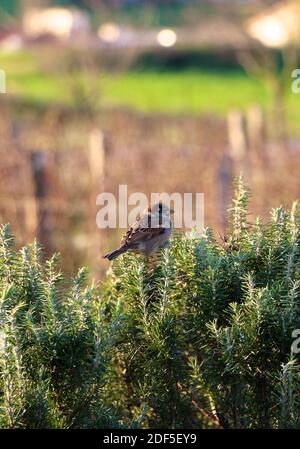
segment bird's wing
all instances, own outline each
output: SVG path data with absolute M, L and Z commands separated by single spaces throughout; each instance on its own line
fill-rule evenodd
M 160 227 L 150 228 L 151 218 L 151 213 L 145 215 L 135 222 L 133 226 L 129 228 L 127 232 L 124 236 L 121 242 L 122 245 L 136 244 L 141 240 L 143 241 L 152 239 L 154 237 L 162 234 L 165 232 L 165 228 Z M 147 223 L 150 225 L 147 227 Z

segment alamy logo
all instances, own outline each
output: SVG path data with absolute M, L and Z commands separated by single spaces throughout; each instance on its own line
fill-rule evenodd
M 6 74 L 4 70 L 0 69 L 0 94 L 2 94 L 6 93 Z
M 146 209 L 152 205 L 161 203 L 164 205 L 161 215 L 156 216 L 155 211 L 151 211 L 150 223 L 143 223 L 143 227 L 166 227 L 170 226 L 169 213 L 173 214 L 173 224 L 175 228 L 179 229 L 184 227 L 188 229 L 194 228 L 201 233 L 204 227 L 204 193 L 186 193 L 182 194 L 175 192 L 170 194 L 166 193 L 151 193 L 151 199 L 141 192 L 135 192 L 128 195 L 128 190 L 127 185 L 120 185 L 118 199 L 113 193 L 107 192 L 102 193 L 97 197 L 96 204 L 101 207 L 97 214 L 96 221 L 97 226 L 101 229 L 110 228 L 126 228 L 133 225 L 139 215 Z M 134 207 L 129 211 L 130 205 Z
M 291 349 L 292 353 L 297 354 L 299 354 L 300 352 L 300 329 L 295 329 L 292 333 L 292 338 L 294 338 L 294 340 L 292 344 Z
M 300 69 L 295 69 L 294 71 L 293 69 L 292 75 L 291 75 L 294 80 L 292 83 L 291 89 L 294 94 L 296 94 L 300 93 Z

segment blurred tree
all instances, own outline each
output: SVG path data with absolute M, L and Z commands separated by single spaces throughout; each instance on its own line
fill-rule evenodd
M 18 0 L 1 0 L 0 8 L 0 12 L 4 11 L 6 13 L 13 15 L 16 13 L 18 5 Z

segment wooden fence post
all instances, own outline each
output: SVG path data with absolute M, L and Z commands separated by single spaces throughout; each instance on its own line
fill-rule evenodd
M 250 162 L 250 172 L 252 189 L 257 187 L 258 191 L 263 191 L 265 183 L 265 167 L 267 166 L 268 158 L 265 149 L 266 131 L 263 110 L 259 105 L 254 105 L 248 109 L 247 116 L 247 124 L 250 152 L 249 150 Z
M 229 206 L 231 199 L 232 191 L 231 193 L 232 188 L 233 172 L 233 161 L 231 156 L 225 154 L 222 159 L 219 168 L 218 173 L 219 203 L 219 207 L 221 219 L 221 223 L 224 233 L 225 233 L 227 226 L 227 210 Z
M 98 128 L 94 128 L 90 131 L 89 140 L 89 164 L 91 179 L 90 212 L 91 216 L 90 223 L 90 232 L 91 238 L 89 244 L 89 251 L 95 277 L 99 275 L 99 268 L 105 248 L 105 241 L 106 235 L 105 231 L 98 228 L 96 224 L 96 217 L 97 213 L 96 200 L 97 196 L 105 190 L 105 164 L 107 152 L 107 140 L 105 134 Z
M 244 171 L 245 167 L 245 161 L 247 154 L 248 144 L 246 130 L 246 125 L 244 116 L 242 112 L 238 109 L 234 109 L 229 112 L 227 119 L 228 135 L 230 154 L 235 166 L 235 172 Z
M 90 132 L 89 141 L 89 161 L 90 171 L 92 179 L 93 185 L 97 186 L 100 188 L 104 187 L 105 166 L 106 150 L 106 138 L 103 132 L 99 128 L 95 128 Z
M 32 213 L 37 213 L 37 237 L 39 242 L 42 243 L 46 251 L 46 253 L 50 253 L 52 248 L 51 241 L 51 229 L 50 222 L 49 211 L 46 204 L 46 199 L 48 191 L 47 181 L 46 176 L 47 162 L 47 158 L 45 153 L 40 151 L 31 151 L 31 159 L 33 179 L 36 203 L 36 212 L 32 209 Z

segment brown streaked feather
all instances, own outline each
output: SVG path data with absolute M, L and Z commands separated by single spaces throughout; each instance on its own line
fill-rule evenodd
M 163 234 L 166 230 L 163 228 L 142 228 L 137 226 L 135 229 L 134 225 L 135 226 L 134 224 L 127 232 L 122 239 L 121 244 L 121 245 L 125 245 L 137 243 L 142 239 L 143 241 L 148 240 L 156 236 Z
M 141 221 L 141 214 L 139 214 L 137 218 L 137 220 L 128 230 L 123 237 L 121 241 L 121 245 L 123 245 L 127 244 L 132 241 L 132 239 L 136 240 L 136 237 L 137 233 L 142 232 L 141 224 L 140 219 Z M 151 217 L 151 215 L 149 211 L 147 220 L 148 222 L 148 224 Z
M 160 247 L 164 246 L 172 234 L 173 224 L 172 220 L 170 217 L 170 211 L 167 207 L 163 215 L 163 209 L 164 205 L 161 202 L 148 208 L 138 216 L 137 220 L 128 230 L 122 238 L 120 248 L 106 255 L 105 258 L 112 260 L 127 251 L 131 251 L 146 255 L 148 256 L 157 251 Z

